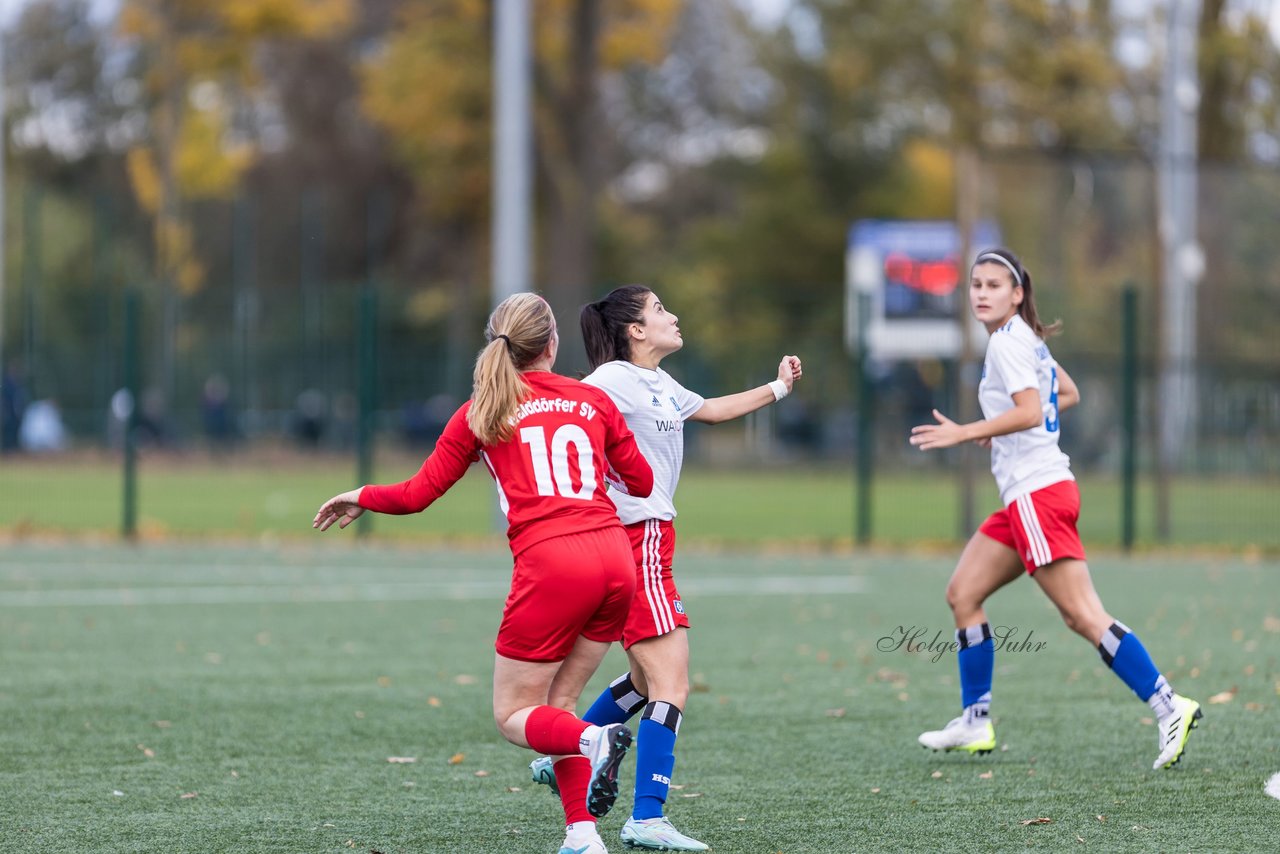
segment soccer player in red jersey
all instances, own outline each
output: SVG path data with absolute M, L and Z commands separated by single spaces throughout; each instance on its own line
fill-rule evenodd
M 784 398 L 803 373 L 799 357 L 783 356 L 774 381 L 727 397 L 706 398 L 688 389 L 660 367 L 660 361 L 684 347 L 678 319 L 649 287 L 626 284 L 580 310 L 580 323 L 592 372 L 584 381 L 604 389 L 618 406 L 654 471 L 655 485 L 648 498 L 619 494 L 612 496 L 632 542 L 637 576 L 636 593 L 622 641 L 631 669 L 611 682 L 584 715 L 584 719 L 599 724 L 623 723 L 639 713 L 635 751 L 636 786 L 632 813 L 619 834 L 628 848 L 673 851 L 706 851 L 708 845 L 679 831 L 664 814 L 675 764 L 675 747 L 689 692 L 689 619 L 673 575 L 675 548 L 675 496 L 684 457 L 683 425 L 686 420 L 714 424 L 743 416 Z M 551 785 L 556 779 L 541 757 L 530 764 L 534 780 Z
M 647 497 L 653 486 L 653 474 L 616 406 L 604 391 L 551 372 L 559 342 L 553 313 L 542 297 L 525 292 L 505 299 L 488 318 L 486 345 L 477 358 L 472 398 L 453 415 L 419 473 L 396 485 L 369 485 L 340 494 L 323 503 L 312 524 L 323 532 L 336 522 L 343 529 L 366 510 L 392 514 L 420 513 L 460 479 L 472 463 L 482 460 L 495 480 L 514 559 L 513 576 L 495 646 L 493 709 L 498 730 L 513 744 L 557 757 L 555 768 L 568 825 L 563 849 L 579 854 L 605 852 L 594 823 L 616 800 L 618 766 L 633 738 L 625 725 L 595 726 L 574 716 L 578 696 L 614 641 L 620 641 L 634 594 L 635 572 L 630 543 L 605 486 Z

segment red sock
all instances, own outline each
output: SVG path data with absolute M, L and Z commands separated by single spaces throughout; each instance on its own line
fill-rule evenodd
M 558 761 L 553 765 L 567 824 L 584 821 L 593 823 L 597 820 L 586 810 L 586 793 L 591 774 L 591 767 L 585 756 L 569 756 Z
M 550 755 L 579 755 L 579 737 L 589 725 L 568 711 L 543 704 L 535 708 L 526 720 L 525 733 L 526 740 L 531 748 L 540 753 Z

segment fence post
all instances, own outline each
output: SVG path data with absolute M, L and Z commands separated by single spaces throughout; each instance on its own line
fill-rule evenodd
M 1121 395 L 1122 445 L 1121 453 L 1122 495 L 1121 519 L 1122 523 L 1121 538 L 1124 551 L 1131 551 L 1135 542 L 1136 496 L 1137 399 L 1138 395 L 1137 300 L 1136 286 L 1131 282 L 1126 284 L 1122 294 L 1122 362 Z
M 376 357 L 377 323 L 377 294 L 371 283 L 363 289 L 360 296 L 358 361 L 359 379 L 359 410 L 357 422 L 357 450 L 358 460 L 357 483 L 367 484 L 373 481 L 373 440 L 377 374 Z M 356 532 L 358 537 L 367 536 L 372 529 L 371 514 L 365 514 L 358 523 Z
M 860 545 L 868 545 L 872 534 L 872 491 L 874 439 L 874 385 L 868 368 L 869 350 L 867 339 L 867 321 L 871 309 L 869 294 L 859 293 L 858 318 L 862 328 L 858 338 L 858 402 L 856 486 L 855 490 L 856 542 Z
M 136 471 L 137 465 L 136 440 L 136 428 L 139 397 L 138 388 L 138 294 L 131 288 L 125 293 L 123 352 L 123 397 L 118 392 L 112 402 L 112 413 L 122 421 L 123 477 L 122 512 L 121 536 L 130 541 L 136 540 L 137 500 Z

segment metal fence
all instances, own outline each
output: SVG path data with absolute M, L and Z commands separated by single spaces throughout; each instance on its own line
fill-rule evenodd
M 370 407 L 370 441 L 428 448 L 444 420 L 465 396 L 489 298 L 482 283 L 436 283 L 395 251 L 395 204 L 374 190 L 357 212 L 325 199 L 322 189 L 294 198 L 264 193 L 228 202 L 193 205 L 183 213 L 192 235 L 190 258 L 200 271 L 189 280 L 157 273 L 152 224 L 122 197 L 10 182 L 3 340 L 7 395 L 55 404 L 71 444 L 105 446 L 120 440 L 111 402 L 124 383 L 124 293 L 138 292 L 140 440 L 183 449 L 214 443 L 235 449 L 268 438 L 357 452 L 362 400 Z M 984 162 L 981 213 L 995 220 L 1034 275 L 1042 317 L 1064 319 L 1066 332 L 1050 346 L 1082 387 L 1084 405 L 1070 415 L 1062 442 L 1081 477 L 1122 480 L 1127 446 L 1142 490 L 1136 537 L 1155 543 L 1178 518 L 1176 504 L 1221 501 L 1255 489 L 1219 539 L 1225 543 L 1280 545 L 1272 519 L 1280 490 L 1280 244 L 1272 235 L 1280 218 L 1280 175 L 1262 170 L 1202 168 L 1200 226 L 1208 265 L 1198 293 L 1197 356 L 1192 364 L 1168 365 L 1159 361 L 1157 221 L 1154 172 L 1139 159 L 1063 159 L 1003 155 Z M 702 431 L 690 431 L 691 459 L 740 463 L 742 458 L 852 465 L 859 400 L 856 365 L 835 338 L 806 353 L 806 380 L 789 404 L 729 429 L 750 434 L 735 456 L 711 453 Z M 925 459 L 905 442 L 910 425 L 926 421 L 933 406 L 954 413 L 960 395 L 976 395 L 972 372 L 942 361 L 867 365 L 875 390 L 874 476 L 920 476 L 942 489 L 957 475 L 950 456 Z M 1197 398 L 1190 439 L 1169 469 L 1157 466 L 1154 426 L 1160 374 L 1172 370 L 1194 376 Z M 714 361 L 689 348 L 674 370 L 705 394 L 730 393 L 753 379 L 730 360 Z M 1134 348 L 1133 439 L 1126 440 L 1125 346 Z M 1122 306 L 1126 286 L 1137 293 L 1137 334 L 1126 343 Z M 841 271 L 831 270 L 832 313 L 839 310 Z M 779 329 L 778 352 L 799 331 Z M 1118 507 L 1114 541 L 1124 537 Z

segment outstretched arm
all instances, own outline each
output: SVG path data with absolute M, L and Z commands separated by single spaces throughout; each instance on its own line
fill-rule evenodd
M 943 449 L 971 440 L 986 445 L 992 437 L 1015 433 L 1036 426 L 1042 419 L 1039 391 L 1032 387 L 1012 394 L 1015 407 L 992 419 L 962 424 L 952 421 L 936 409 L 932 411 L 938 423 L 913 427 L 909 442 L 923 450 Z
M 341 529 L 346 527 L 364 513 L 365 508 L 360 506 L 359 499 L 363 486 L 337 495 L 325 502 L 319 510 L 313 520 L 313 527 L 323 531 L 327 530 L 336 521 Z
M 792 390 L 795 381 L 802 376 L 802 365 L 799 357 L 787 355 L 780 361 L 777 380 L 750 390 L 731 395 L 707 399 L 701 407 L 688 418 L 693 421 L 714 424 L 734 419 L 759 409 L 784 397 Z

